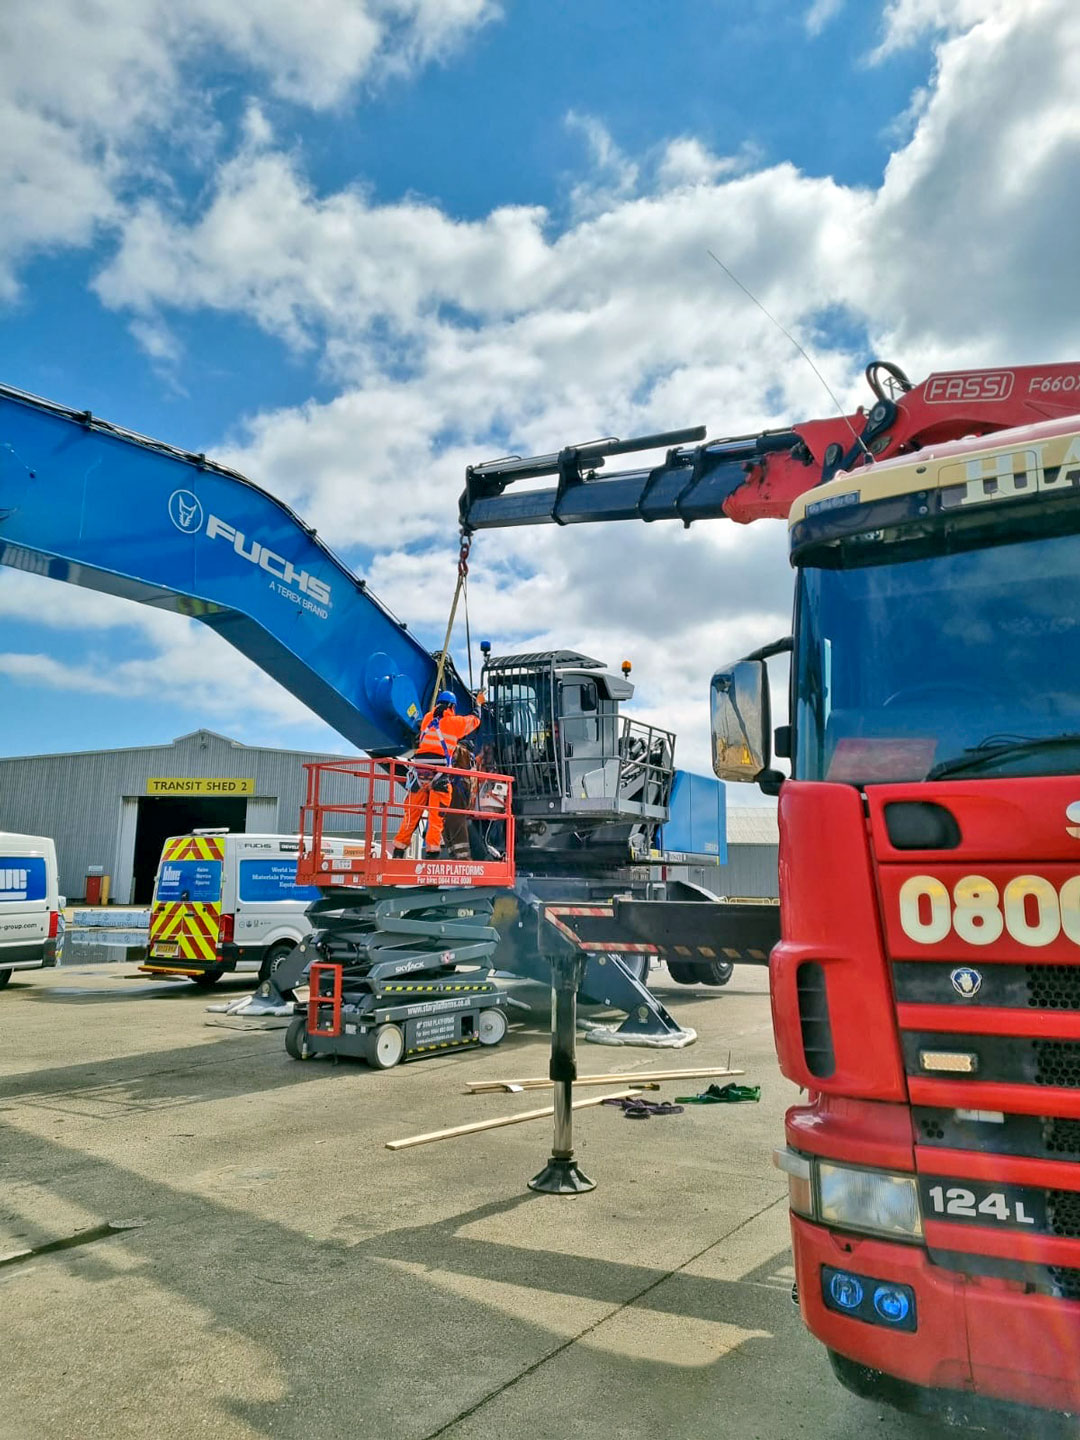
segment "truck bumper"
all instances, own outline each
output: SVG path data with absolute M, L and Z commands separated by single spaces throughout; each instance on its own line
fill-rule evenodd
M 229 970 L 235 967 L 232 963 L 219 961 L 209 962 L 179 958 L 156 958 L 150 956 L 137 967 L 140 972 L 152 974 L 180 975 L 189 978 L 197 977 L 211 971 Z
M 1080 1411 L 1080 1303 L 1025 1292 L 1021 1283 L 982 1277 L 971 1277 L 933 1265 L 922 1247 L 836 1233 L 792 1213 L 791 1222 L 800 1307 L 809 1330 L 829 1348 L 861 1364 L 919 1386 L 967 1392 L 992 1399 L 1058 1411 Z M 916 1295 L 917 1330 L 908 1334 L 838 1313 L 825 1305 L 821 1268 L 825 1266 L 909 1286 Z

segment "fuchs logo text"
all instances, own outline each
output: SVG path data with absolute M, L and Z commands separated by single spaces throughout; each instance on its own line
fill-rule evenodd
M 331 604 L 331 586 L 304 570 L 299 570 L 288 560 L 254 540 L 250 540 L 240 531 L 212 513 L 206 523 L 206 534 L 209 539 L 220 538 L 230 543 L 238 556 L 261 567 L 272 577 L 298 589 L 320 605 L 327 606 Z

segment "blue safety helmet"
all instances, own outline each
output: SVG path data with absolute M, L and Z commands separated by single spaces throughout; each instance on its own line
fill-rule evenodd
M 437 704 L 448 704 L 456 707 L 457 699 L 456 695 L 448 690 L 443 690 L 437 694 L 436 701 Z

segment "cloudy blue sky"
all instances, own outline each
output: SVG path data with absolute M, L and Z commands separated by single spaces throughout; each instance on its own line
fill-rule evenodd
M 7 0 L 0 10 L 0 380 L 230 462 L 293 504 L 433 646 L 452 593 L 456 498 L 466 463 L 508 450 L 549 450 L 574 440 L 704 423 L 715 436 L 827 414 L 831 403 L 806 365 L 707 257 L 716 250 L 810 349 L 846 405 L 863 401 L 862 366 L 876 354 L 898 359 L 916 379 L 945 366 L 1078 358 L 1076 252 L 1080 145 L 1080 8 L 1069 0 L 347 0 Z M 482 533 L 475 546 L 473 626 L 500 646 L 567 645 L 635 665 L 641 715 L 678 726 L 684 764 L 707 767 L 706 684 L 717 663 L 785 631 L 791 589 L 781 524 Z M 159 742 L 204 724 L 251 743 L 338 748 L 333 733 L 209 632 L 183 619 L 17 572 L 0 571 L 0 750 L 12 753 Z

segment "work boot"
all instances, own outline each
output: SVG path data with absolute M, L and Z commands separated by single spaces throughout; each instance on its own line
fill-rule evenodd
M 405 857 L 405 848 L 400 846 L 395 845 L 392 850 L 392 854 L 391 858 L 399 859 Z
M 425 860 L 437 860 L 441 858 L 441 849 L 425 849 L 424 856 Z

